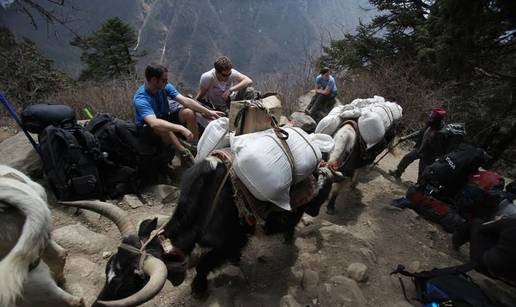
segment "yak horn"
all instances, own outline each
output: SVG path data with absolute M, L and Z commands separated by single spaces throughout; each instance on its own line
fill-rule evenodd
M 167 279 L 167 274 L 168 274 L 166 265 L 160 260 L 154 257 L 149 255 L 144 262 L 143 271 L 151 278 L 141 290 L 126 298 L 118 300 L 108 301 L 96 301 L 100 304 L 109 307 L 119 307 L 136 306 L 145 303 L 157 295 L 163 287 Z
M 104 202 L 98 201 L 63 201 L 58 203 L 65 205 L 93 211 L 101 215 L 106 217 L 112 221 L 116 224 L 120 232 L 123 237 L 134 236 L 137 234 L 136 229 L 134 225 L 130 220 L 126 212 L 112 204 Z

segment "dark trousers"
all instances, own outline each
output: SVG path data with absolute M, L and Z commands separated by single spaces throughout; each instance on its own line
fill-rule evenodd
M 409 165 L 416 160 L 419 159 L 419 155 L 418 154 L 417 149 L 413 149 L 402 158 L 398 164 L 396 172 L 400 175 L 404 172 Z
M 311 101 L 307 107 L 305 111 L 307 113 L 317 122 L 329 113 L 329 112 L 334 105 L 330 102 L 334 100 L 336 96 L 336 93 L 331 93 L 327 95 L 316 94 L 312 97 Z

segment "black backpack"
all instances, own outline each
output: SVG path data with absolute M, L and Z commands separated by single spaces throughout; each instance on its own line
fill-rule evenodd
M 416 299 L 424 304 L 436 304 L 432 306 L 469 307 L 498 307 L 503 306 L 488 297 L 478 285 L 476 285 L 466 273 L 476 266 L 471 263 L 467 263 L 462 265 L 439 269 L 435 268 L 429 271 L 424 271 L 412 273 L 405 270 L 402 265 L 398 265 L 397 269 L 390 274 L 400 274 L 406 276 L 411 277 L 416 289 Z M 401 277 L 399 277 L 401 288 L 406 299 L 409 300 Z
M 133 123 L 121 120 L 113 117 L 109 114 L 98 114 L 86 124 L 85 129 L 92 133 L 97 139 L 99 143 L 101 151 L 104 152 L 108 160 L 116 166 L 106 166 L 101 168 L 101 173 L 104 174 L 104 181 L 109 181 L 113 175 L 117 175 L 111 171 L 116 167 L 120 169 L 125 169 L 129 181 L 133 183 L 133 189 L 138 190 L 143 184 L 154 181 L 158 174 L 162 173 L 174 156 L 174 152 L 171 146 L 162 143 L 161 139 L 153 133 L 145 133 L 143 128 L 137 126 Z M 118 176 L 124 176 L 119 173 Z
M 39 144 L 43 161 L 43 168 L 49 182 L 59 200 L 71 200 L 101 198 L 104 192 L 104 189 L 101 178 L 97 168 L 97 161 L 101 159 L 102 155 L 100 148 L 94 136 L 76 124 L 65 128 L 49 125 L 38 136 Z
M 425 168 L 418 183 L 420 186 L 431 185 L 437 190 L 442 197 L 450 197 L 456 194 L 464 185 L 470 175 L 477 172 L 479 167 L 482 166 L 485 161 L 485 154 L 482 149 L 473 147 L 468 145 L 462 145 L 460 148 L 439 158 L 433 163 Z

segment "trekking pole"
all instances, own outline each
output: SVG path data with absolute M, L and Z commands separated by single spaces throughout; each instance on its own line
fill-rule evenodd
M 11 107 L 4 95 L 4 94 L 1 90 L 0 93 L 0 100 L 8 112 L 22 130 L 29 141 L 36 151 L 40 157 L 41 159 L 42 157 L 39 146 L 38 145 L 32 137 L 26 130 L 22 124 L 16 113 Z
M 374 166 L 378 165 L 378 164 L 386 155 L 390 153 L 390 151 L 396 147 L 401 143 L 405 141 L 418 134 L 419 132 L 420 131 L 416 131 L 406 136 L 400 138 L 396 144 L 394 145 L 383 154 L 373 165 Z

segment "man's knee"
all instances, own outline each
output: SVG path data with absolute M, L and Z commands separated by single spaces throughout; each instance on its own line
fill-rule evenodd
M 182 124 L 183 123 L 190 122 L 190 121 L 195 120 L 195 112 L 191 109 L 187 108 L 183 108 L 179 113 L 179 118 Z

